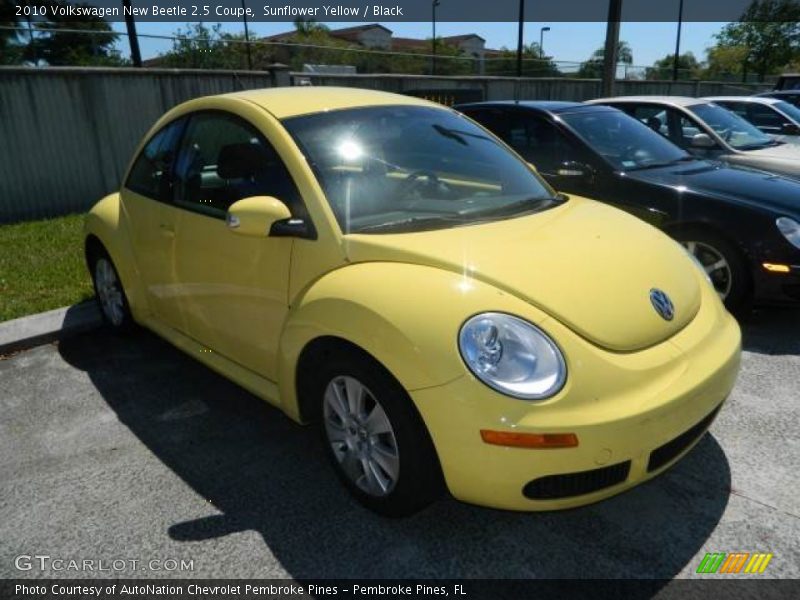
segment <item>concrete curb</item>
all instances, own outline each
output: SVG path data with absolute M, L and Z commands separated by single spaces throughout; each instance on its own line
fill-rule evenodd
M 102 323 L 102 317 L 94 299 L 77 304 L 0 323 L 0 354 L 5 354 L 58 340 L 99 327 Z

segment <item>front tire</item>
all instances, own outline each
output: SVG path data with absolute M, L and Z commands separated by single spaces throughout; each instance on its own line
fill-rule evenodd
M 399 383 L 384 368 L 369 357 L 355 350 L 338 350 L 327 357 L 310 391 L 318 407 L 318 423 L 325 450 L 341 481 L 362 505 L 383 516 L 400 517 L 415 513 L 433 501 L 443 492 L 443 482 L 439 461 L 427 430 L 408 395 Z
M 95 296 L 105 324 L 113 331 L 122 333 L 130 330 L 134 324 L 128 301 L 116 268 L 108 254 L 103 250 L 98 250 L 90 257 L 90 268 L 95 292 Z
M 700 262 L 710 279 L 712 284 L 728 310 L 734 312 L 745 313 L 750 308 L 752 301 L 752 284 L 746 261 L 739 250 L 729 242 L 712 232 L 700 230 L 688 230 L 679 232 L 675 237 L 686 249 L 693 256 Z

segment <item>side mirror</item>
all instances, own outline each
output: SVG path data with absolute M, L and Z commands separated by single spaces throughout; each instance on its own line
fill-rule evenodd
M 586 164 L 575 161 L 565 161 L 556 169 L 556 175 L 560 177 L 573 178 L 586 178 L 592 173 L 591 168 Z
M 800 135 L 800 126 L 794 123 L 784 123 L 781 128 L 781 134 L 786 135 Z
M 692 137 L 691 142 L 691 147 L 697 149 L 709 149 L 713 148 L 717 145 L 712 138 L 708 134 L 702 133 L 698 133 Z
M 275 223 L 289 219 L 291 214 L 287 206 L 277 198 L 266 196 L 254 196 L 239 200 L 230 206 L 227 213 L 226 224 L 232 232 L 242 235 L 260 237 L 266 237 Z

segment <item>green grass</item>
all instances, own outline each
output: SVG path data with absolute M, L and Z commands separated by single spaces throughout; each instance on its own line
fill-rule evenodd
M 83 215 L 71 215 L 65 217 L 0 226 L 0 322 L 72 304 L 90 298 L 93 294 L 91 282 L 84 260 L 83 249 Z

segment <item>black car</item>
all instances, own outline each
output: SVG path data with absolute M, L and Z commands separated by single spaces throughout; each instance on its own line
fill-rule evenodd
M 603 201 L 628 211 L 657 226 L 682 243 L 698 259 L 728 308 L 742 310 L 753 303 L 800 303 L 800 181 L 746 168 L 726 166 L 690 155 L 641 122 L 616 109 L 604 106 L 565 102 L 487 102 L 454 107 L 498 135 L 534 166 L 557 190 Z

